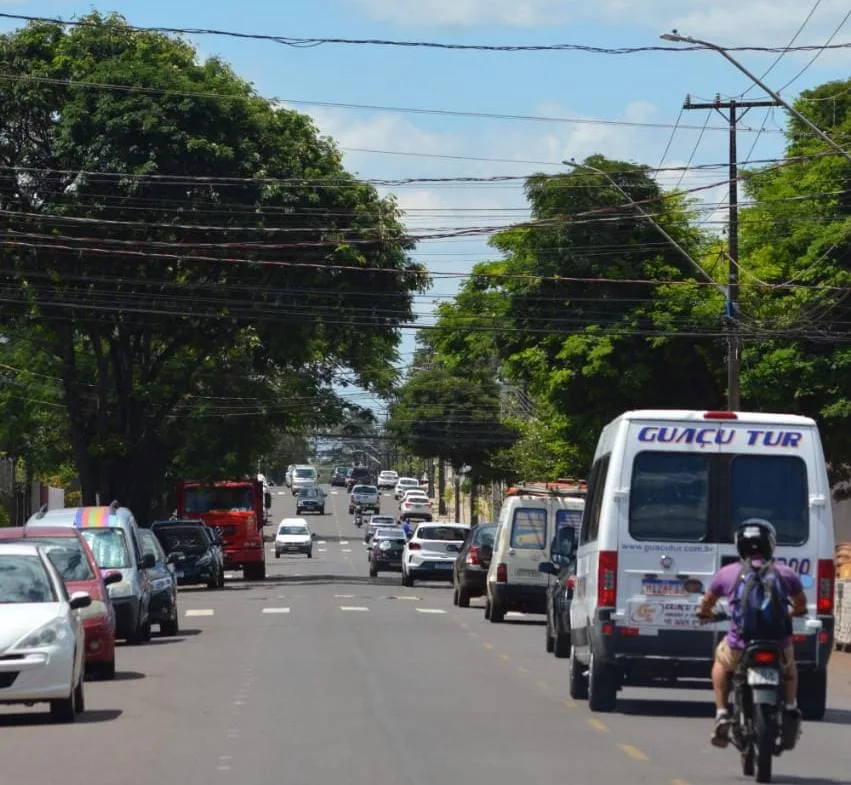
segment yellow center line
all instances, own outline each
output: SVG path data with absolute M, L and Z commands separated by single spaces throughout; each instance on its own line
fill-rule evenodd
M 503 653 L 499 654 L 500 659 L 504 660 L 505 661 L 510 661 L 511 657 L 506 654 Z
M 691 785 L 691 783 L 686 780 L 677 778 L 670 780 L 670 785 Z
M 599 720 L 595 718 L 589 718 L 588 721 L 589 726 L 594 729 L 600 732 L 608 732 L 609 730 L 605 724 Z
M 478 638 L 479 636 L 479 634 L 471 631 L 472 632 L 468 632 L 468 635 L 473 638 Z
M 523 666 L 517 666 L 517 668 L 518 672 L 526 674 L 530 673 L 529 669 Z
M 570 709 L 576 708 L 577 704 L 574 700 L 567 698 L 569 699 L 564 699 L 562 702 L 563 706 Z
M 542 681 L 538 681 L 537 683 L 540 688 L 546 691 L 550 691 L 550 687 L 547 682 Z
M 650 759 L 641 750 L 634 746 L 626 744 L 622 744 L 618 746 L 626 755 L 634 760 L 641 761 L 646 761 Z
M 486 642 L 485 642 L 481 645 L 487 650 L 491 650 L 494 648 L 493 644 Z

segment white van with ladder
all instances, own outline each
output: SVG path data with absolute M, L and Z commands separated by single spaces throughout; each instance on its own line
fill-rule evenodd
M 494 623 L 502 623 L 507 612 L 546 614 L 546 590 L 552 578 L 538 569 L 540 564 L 551 560 L 551 550 L 561 529 L 565 527 L 579 529 L 585 504 L 586 483 L 577 481 L 560 481 L 553 483 L 535 483 L 511 489 L 500 510 L 492 553 L 482 554 L 484 560 L 489 560 L 485 599 L 485 618 Z
M 588 501 L 580 532 L 575 591 L 571 608 L 570 696 L 588 699 L 593 711 L 612 711 L 622 686 L 673 683 L 680 678 L 708 678 L 715 648 L 729 624 L 701 625 L 694 613 L 714 574 L 724 565 L 740 560 L 732 540 L 736 527 L 747 518 L 766 518 L 776 527 L 778 542 L 775 558 L 798 572 L 808 597 L 808 619 L 795 619 L 794 645 L 800 675 L 799 704 L 805 719 L 821 719 L 825 712 L 827 665 L 833 644 L 834 536 L 829 480 L 816 421 L 797 415 L 716 411 L 643 410 L 624 413 L 605 427 L 600 436 L 589 478 Z

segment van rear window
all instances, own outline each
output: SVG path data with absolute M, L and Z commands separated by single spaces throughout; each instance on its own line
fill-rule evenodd
M 546 546 L 547 510 L 538 508 L 517 508 L 514 513 L 512 527 L 510 547 L 520 549 L 527 549 L 544 550 Z
M 732 532 L 744 520 L 755 517 L 769 520 L 776 528 L 778 545 L 797 545 L 805 543 L 809 538 L 808 482 L 805 462 L 797 456 L 757 455 L 737 455 L 732 459 L 731 474 L 731 498 Z
M 680 542 L 698 542 L 706 539 L 709 531 L 710 456 L 648 451 L 637 454 L 633 466 L 629 514 L 629 533 L 636 540 L 658 540 Z

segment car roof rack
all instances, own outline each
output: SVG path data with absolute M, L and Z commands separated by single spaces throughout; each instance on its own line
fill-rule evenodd
M 40 519 L 44 518 L 48 509 L 48 504 L 42 504 L 35 516 L 36 519 Z
M 574 498 L 584 498 L 587 494 L 588 486 L 586 481 L 570 478 L 564 478 L 556 481 L 546 482 L 522 482 L 509 488 L 506 492 L 506 496 L 528 496 Z

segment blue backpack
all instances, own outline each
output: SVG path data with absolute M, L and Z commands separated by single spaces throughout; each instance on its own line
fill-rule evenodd
M 756 568 L 750 561 L 743 561 L 741 570 L 738 576 L 730 607 L 732 620 L 740 636 L 746 643 L 760 640 L 779 641 L 791 636 L 792 630 L 788 593 L 781 577 L 770 560 Z

